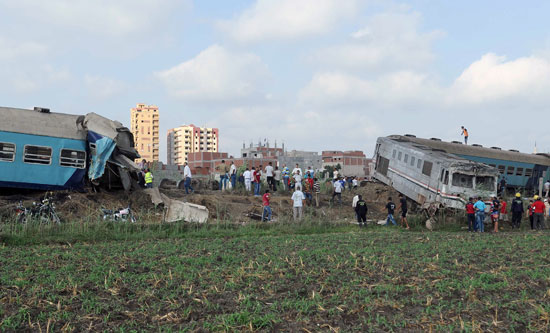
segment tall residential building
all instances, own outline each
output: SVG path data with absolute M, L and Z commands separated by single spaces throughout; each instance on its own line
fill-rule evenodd
M 147 161 L 159 161 L 159 112 L 158 107 L 153 105 L 137 104 L 136 108 L 131 108 L 131 131 L 134 136 L 135 147 L 141 156 L 141 159 L 145 159 Z
M 167 137 L 167 163 L 170 165 L 181 165 L 188 160 L 188 154 L 196 152 L 218 152 L 219 142 L 219 132 L 218 128 L 212 128 L 198 127 L 192 124 L 190 125 L 185 125 L 168 130 Z

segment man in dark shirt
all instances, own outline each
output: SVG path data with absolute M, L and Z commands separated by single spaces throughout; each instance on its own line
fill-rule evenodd
M 363 200 L 361 195 L 358 195 L 359 200 L 357 202 L 355 208 L 356 213 L 358 222 L 360 227 L 366 226 L 366 217 L 368 209 L 368 208 L 365 201 Z
M 512 228 L 520 228 L 521 221 L 524 210 L 523 202 L 521 198 L 521 194 L 520 193 L 516 193 L 515 198 L 512 202 L 511 208 L 512 216 Z
M 407 217 L 407 213 L 408 209 L 407 208 L 407 203 L 406 199 L 403 194 L 399 194 L 400 205 L 401 215 L 401 226 L 405 225 L 407 230 L 411 229 L 410 228 L 408 224 Z
M 392 202 L 392 198 L 390 197 L 389 196 L 388 201 L 386 207 L 388 212 L 388 216 L 385 225 L 389 225 L 390 220 L 393 224 L 393 225 L 397 225 L 397 224 L 393 216 L 395 208 L 395 204 Z
M 491 217 L 493 224 L 495 233 L 498 232 L 498 223 L 500 211 L 500 201 L 496 198 L 498 197 L 493 197 L 492 204 L 492 208 Z

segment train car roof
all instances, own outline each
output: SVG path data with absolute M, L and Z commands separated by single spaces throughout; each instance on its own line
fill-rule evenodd
M 536 164 L 550 166 L 550 156 L 546 154 L 530 154 L 513 151 L 502 150 L 499 148 L 489 148 L 478 146 L 460 144 L 460 142 L 447 142 L 436 139 L 427 139 L 410 136 L 395 135 L 391 135 L 387 137 L 399 141 L 412 142 L 416 143 L 444 151 L 451 154 L 462 155 L 467 155 L 502 160 Z
M 495 168 L 482 163 L 475 162 L 453 154 L 441 149 L 428 146 L 409 140 L 405 137 L 402 138 L 397 136 L 381 137 L 379 139 L 397 142 L 402 146 L 415 150 L 419 150 L 435 159 L 439 159 L 447 162 L 450 166 L 457 167 L 466 171 L 472 171 L 475 169 L 477 173 L 488 175 L 498 175 L 498 170 Z
M 77 119 L 81 116 L 68 114 L 58 113 L 42 112 L 35 110 L 24 109 L 4 107 L 0 107 L 0 116 L 2 120 L 0 123 L 0 131 L 29 134 L 34 135 L 82 140 L 86 140 L 86 132 L 77 126 Z

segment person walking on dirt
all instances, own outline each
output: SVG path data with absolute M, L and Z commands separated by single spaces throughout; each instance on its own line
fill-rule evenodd
M 358 195 L 358 200 L 356 203 L 355 210 L 357 218 L 358 224 L 359 222 L 359 227 L 367 226 L 367 222 L 366 217 L 368 210 L 367 203 L 363 200 L 361 195 Z
M 361 196 L 362 195 L 357 194 L 353 197 L 352 202 L 352 207 L 356 212 L 356 218 L 359 219 L 359 217 L 358 217 L 356 209 L 357 203 L 359 200 Z
M 251 186 L 252 176 L 251 172 L 247 166 L 243 174 L 244 180 L 245 190 L 248 192 L 252 191 L 251 190 Z
M 145 177 L 145 187 L 148 188 L 152 188 L 153 186 L 153 176 L 150 170 L 151 169 L 146 169 Z
M 295 189 L 298 190 L 298 188 L 301 192 L 302 188 L 302 177 L 300 169 L 299 169 L 295 171 L 297 172 L 292 174 L 295 182 Z
M 191 185 L 191 181 L 192 177 L 190 167 L 189 167 L 187 162 L 185 162 L 184 165 L 184 183 L 185 193 L 188 194 L 190 190 L 192 194 L 193 192 L 194 194 L 194 190 L 192 186 Z
M 273 170 L 272 162 L 269 162 L 265 169 L 266 178 L 268 187 L 271 190 L 273 190 L 273 184 L 274 168 Z
M 287 191 L 289 191 L 289 185 L 290 171 L 286 164 L 283 164 L 282 171 L 281 171 L 284 188 Z
M 468 202 L 465 207 L 467 216 L 468 228 L 469 232 L 473 232 L 477 231 L 477 228 L 475 220 L 475 211 L 474 206 L 473 199 L 471 196 L 468 200 Z
M 506 222 L 508 222 L 507 203 L 503 198 L 504 197 L 499 197 L 500 204 L 500 208 L 499 221 Z
M 531 230 L 535 230 L 534 222 L 533 209 L 533 205 L 534 201 L 532 200 L 530 200 L 527 209 L 527 214 L 530 221 L 530 224 Z
M 305 200 L 305 197 L 303 193 L 299 190 L 295 190 L 291 198 L 291 199 L 293 203 L 293 217 L 294 221 L 299 220 L 301 220 L 303 215 L 303 200 Z
M 498 232 L 498 226 L 500 207 L 500 201 L 496 198 L 498 197 L 493 197 L 492 204 L 491 219 L 493 223 L 493 228 L 494 226 L 493 232 Z
M 407 211 L 408 213 L 407 203 L 406 199 L 403 194 L 399 194 L 400 205 L 401 217 L 401 224 L 402 228 L 405 224 L 406 227 L 406 230 L 410 230 L 407 219 Z
M 483 203 L 482 198 L 483 197 L 479 196 L 477 201 L 474 205 L 475 212 L 476 216 L 477 231 L 483 233 L 484 231 L 485 210 L 486 206 L 484 202 Z
M 341 206 L 342 202 L 341 196 L 343 188 L 342 182 L 341 181 L 337 179 L 333 184 L 334 190 L 333 195 L 331 200 L 334 204 L 334 198 L 337 197 L 338 197 L 338 201 L 340 206 Z
M 462 131 L 461 136 L 464 136 L 464 141 L 465 145 L 467 145 L 468 137 L 469 137 L 467 129 L 463 126 L 461 126 Z
M 392 222 L 392 224 L 396 226 L 397 224 L 393 216 L 396 207 L 394 203 L 392 202 L 392 198 L 390 197 L 389 196 L 388 201 L 386 207 L 388 214 L 385 225 L 388 226 L 390 221 Z
M 230 177 L 230 181 L 232 189 L 235 189 L 236 187 L 237 169 L 234 163 L 234 161 L 231 161 L 230 169 L 229 171 Z
M 316 207 L 319 207 L 319 202 L 320 188 L 320 184 L 317 178 L 314 178 L 313 190 L 315 198 L 315 201 Z
M 263 208 L 262 217 L 262 221 L 261 219 L 262 223 L 264 220 L 271 221 L 272 217 L 272 211 L 270 205 L 270 195 L 269 190 L 266 190 L 265 193 L 262 198 Z
M 521 194 L 520 193 L 516 193 L 515 198 L 512 202 L 511 208 L 512 216 L 512 228 L 520 228 L 521 221 L 524 210 L 523 202 L 521 198 Z
M 544 219 L 546 215 L 546 208 L 540 197 L 537 195 L 535 195 L 534 198 L 535 201 L 532 206 L 534 219 L 533 217 L 534 222 L 533 223 L 536 229 L 540 230 L 544 229 Z
M 281 172 L 277 166 L 276 166 L 274 171 L 273 174 L 274 174 L 273 179 L 273 191 L 276 192 L 281 180 Z
M 219 190 L 226 190 L 227 188 L 228 181 L 229 177 L 229 168 L 226 164 L 224 159 L 223 161 L 222 159 L 221 164 L 218 168 L 220 173 L 220 177 Z

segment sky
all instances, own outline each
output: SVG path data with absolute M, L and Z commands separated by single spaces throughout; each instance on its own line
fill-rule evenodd
M 238 157 L 243 143 L 266 138 L 273 144 L 275 140 L 290 150 L 363 150 L 370 158 L 378 136 L 410 133 L 419 137 L 461 140 L 460 126 L 465 126 L 470 132 L 469 142 L 532 153 L 536 142 L 538 152 L 550 152 L 550 44 L 549 1 L 466 1 L 417 0 L 405 1 L 365 0 L 94 0 L 0 0 L 0 105 L 19 108 L 48 107 L 54 112 L 81 114 L 94 112 L 129 125 L 131 107 L 141 103 L 159 105 L 160 121 L 161 160 L 166 161 L 166 130 L 181 125 L 190 124 L 220 128 L 220 150 Z

